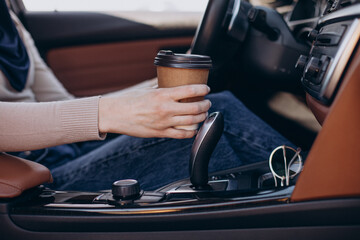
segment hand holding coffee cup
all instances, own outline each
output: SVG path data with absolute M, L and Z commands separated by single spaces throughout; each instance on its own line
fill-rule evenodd
M 208 77 L 210 68 L 212 67 L 212 62 L 210 57 L 201 55 L 183 54 L 176 54 L 169 50 L 160 50 L 155 59 L 154 63 L 157 67 L 158 87 L 161 88 L 167 88 L 180 86 L 184 85 L 195 84 L 207 84 Z M 176 126 L 173 128 L 188 130 L 196 130 L 198 127 L 198 123 L 193 125 L 181 126 Z M 180 102 L 193 102 L 200 101 L 204 99 L 203 97 L 194 97 L 196 98 L 181 99 Z

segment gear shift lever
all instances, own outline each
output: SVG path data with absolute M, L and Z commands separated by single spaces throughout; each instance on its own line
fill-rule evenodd
M 195 189 L 203 189 L 207 187 L 208 179 L 208 166 L 211 155 L 223 132 L 224 124 L 223 115 L 219 112 L 214 112 L 209 115 L 198 132 L 194 142 L 192 146 L 191 154 L 189 166 L 190 178 L 191 183 Z

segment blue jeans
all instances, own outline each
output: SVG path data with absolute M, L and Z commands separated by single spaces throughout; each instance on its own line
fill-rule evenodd
M 49 164 L 44 156 L 40 162 L 50 168 L 54 178 L 53 188 L 59 190 L 82 190 L 93 191 L 111 188 L 112 182 L 121 179 L 137 179 L 144 190 L 152 190 L 174 181 L 189 177 L 188 166 L 191 148 L 194 138 L 181 140 L 162 138 L 137 138 L 124 135 L 120 135 L 104 141 L 86 142 L 75 145 L 77 149 L 76 157 L 67 157 L 59 161 Z M 212 155 L 209 165 L 209 172 L 218 171 L 256 162 L 267 160 L 272 150 L 279 145 L 284 145 L 294 146 L 286 139 L 250 111 L 235 97 L 229 91 L 215 94 L 211 94 L 207 97 L 211 100 L 212 106 L 209 112 L 220 111 L 224 117 L 224 132 Z

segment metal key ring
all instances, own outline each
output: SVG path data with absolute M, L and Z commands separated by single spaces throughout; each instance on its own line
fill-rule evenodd
M 294 178 L 302 169 L 302 158 L 300 154 L 301 150 L 299 147 L 296 151 L 294 148 L 287 146 L 283 145 L 274 149 L 271 154 L 269 158 L 269 166 L 274 178 L 275 183 L 275 187 L 277 187 L 277 178 L 279 178 L 281 182 L 281 186 L 284 186 L 284 180 L 287 187 L 290 183 L 290 179 Z M 288 156 L 292 157 L 288 163 Z

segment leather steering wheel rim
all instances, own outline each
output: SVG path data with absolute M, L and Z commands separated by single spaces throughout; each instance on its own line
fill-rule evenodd
M 228 7 L 230 0 L 209 0 L 207 7 L 202 20 L 198 28 L 193 41 L 191 48 L 191 53 L 196 54 L 212 56 L 217 45 L 219 41 L 223 35 L 225 31 L 223 27 L 223 23 Z

